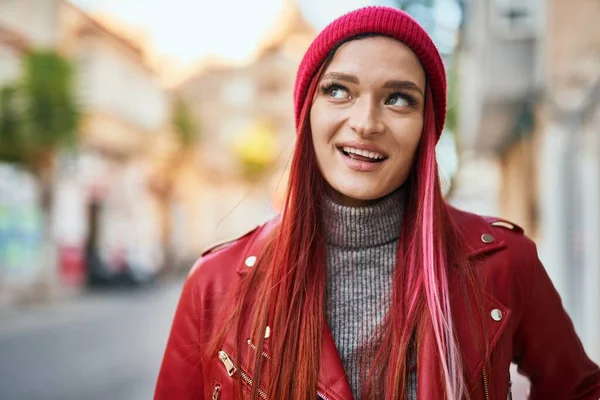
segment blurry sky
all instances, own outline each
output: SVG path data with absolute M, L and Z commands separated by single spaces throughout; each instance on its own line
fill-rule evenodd
M 219 1 L 209 0 L 70 0 L 87 11 L 112 14 L 120 19 L 143 29 L 149 34 L 156 50 L 163 55 L 172 56 L 184 63 L 193 62 L 204 56 L 215 54 L 229 59 L 238 60 L 243 59 L 250 55 L 258 43 L 273 24 L 284 6 L 285 0 L 223 0 Z M 321 0 L 300 0 L 299 4 L 303 11 L 308 10 L 307 18 L 320 22 L 328 20 L 330 15 L 334 17 L 348 10 L 373 2 L 368 0 L 349 0 L 325 2 Z
M 233 60 L 242 60 L 249 56 L 257 44 L 274 23 L 288 0 L 99 0 L 70 0 L 87 11 L 112 14 L 123 21 L 143 29 L 149 35 L 155 49 L 162 55 L 173 57 L 183 64 L 188 64 L 208 55 L 216 55 Z M 394 0 L 297 0 L 300 9 L 306 19 L 319 30 L 331 20 L 347 11 L 371 4 L 394 5 Z M 437 0 L 442 6 L 437 14 L 445 18 L 453 15 L 451 8 L 443 7 L 443 3 L 453 3 L 455 0 Z M 454 24 L 450 17 L 449 24 Z
M 282 0 L 225 1 L 203 0 L 70 0 L 87 11 L 109 13 L 124 21 L 144 29 L 150 36 L 155 49 L 163 55 L 173 56 L 183 63 L 191 62 L 210 54 L 217 54 L 227 58 L 237 59 L 246 57 L 252 50 L 256 43 L 269 27 L 282 7 Z

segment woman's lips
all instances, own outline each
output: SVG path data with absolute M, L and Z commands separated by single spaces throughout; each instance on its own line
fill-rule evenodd
M 338 148 L 338 151 L 344 162 L 350 169 L 361 172 L 369 172 L 374 171 L 380 168 L 383 163 L 387 160 L 387 158 L 382 160 L 374 160 L 367 157 L 362 156 L 345 152 L 342 148 Z
M 347 152 L 354 152 L 354 153 L 372 158 L 376 155 L 380 158 L 388 158 L 388 154 L 379 146 L 373 143 L 367 143 L 354 140 L 349 140 L 336 143 L 337 148 L 343 149 Z

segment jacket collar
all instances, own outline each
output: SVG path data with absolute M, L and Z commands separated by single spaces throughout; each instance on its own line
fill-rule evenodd
M 250 268 L 254 267 L 258 257 L 272 234 L 279 221 L 279 218 L 275 218 L 254 229 L 249 239 L 245 245 L 244 249 L 240 252 L 241 258 L 237 263 L 236 270 L 241 276 L 248 272 Z
M 505 248 L 506 244 L 504 238 L 495 234 L 490 223 L 496 219 L 481 217 L 470 213 L 464 212 L 453 207 L 448 206 L 452 218 L 469 249 L 468 257 L 473 258 L 500 250 Z
M 504 238 L 495 234 L 491 224 L 499 220 L 492 218 L 486 218 L 458 210 L 454 207 L 448 206 L 453 220 L 469 249 L 468 258 L 474 258 L 504 249 L 506 245 Z M 237 272 L 244 275 L 253 265 L 269 237 L 279 222 L 279 218 L 275 218 L 252 231 L 251 239 L 247 242 L 243 252 L 244 258 L 237 264 Z

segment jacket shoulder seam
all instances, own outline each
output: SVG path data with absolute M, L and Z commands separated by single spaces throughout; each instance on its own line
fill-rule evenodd
M 251 234 L 257 230 L 261 226 L 258 225 L 242 235 L 234 238 L 215 242 L 208 246 L 201 252 L 201 257 L 207 256 L 206 255 L 214 253 L 229 247 L 241 239 Z
M 512 231 L 519 234 L 524 234 L 524 229 L 520 226 L 515 223 L 512 222 L 505 219 L 497 218 L 491 218 L 487 217 L 489 218 L 485 218 L 490 226 L 501 228 Z

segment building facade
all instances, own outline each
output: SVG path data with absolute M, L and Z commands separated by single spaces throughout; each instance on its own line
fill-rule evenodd
M 463 154 L 463 175 L 481 162 L 486 168 L 479 168 L 478 179 L 462 179 L 458 193 L 473 191 L 479 181 L 485 180 L 494 187 L 481 203 L 485 213 L 499 214 L 524 227 L 527 234 L 537 240 L 540 257 L 562 297 L 588 352 L 596 362 L 600 361 L 600 316 L 597 311 L 600 306 L 600 253 L 597 244 L 600 239 L 600 133 L 600 28 L 592 16 L 600 14 L 600 3 L 587 0 L 566 2 L 558 0 L 510 2 L 498 0 L 467 1 L 466 25 L 459 62 L 461 67 L 459 128 Z
M 201 71 L 184 82 L 176 89 L 192 108 L 200 130 L 200 141 L 196 161 L 200 173 L 195 182 L 184 183 L 181 198 L 187 195 L 189 199 L 200 199 L 200 205 L 182 204 L 187 209 L 195 208 L 194 226 L 188 226 L 183 235 L 193 239 L 194 243 L 180 243 L 187 253 L 198 255 L 200 247 L 241 234 L 276 214 L 286 186 L 286 168 L 295 142 L 295 132 L 292 101 L 295 76 L 301 57 L 316 34 L 302 18 L 294 2 L 289 1 L 276 24 L 258 47 L 255 55 L 243 65 L 206 64 Z
M 53 50 L 69 59 L 74 67 L 76 79 L 76 98 L 83 112 L 77 150 L 57 154 L 53 174 L 53 190 L 52 213 L 45 219 L 50 226 L 49 243 L 44 243 L 45 251 L 33 252 L 41 255 L 36 263 L 29 263 L 30 279 L 18 282 L 22 287 L 51 281 L 50 285 L 59 291 L 70 285 L 80 286 L 91 273 L 107 279 L 125 272 L 141 280 L 154 274 L 162 267 L 161 226 L 160 210 L 148 182 L 154 169 L 156 142 L 168 130 L 170 106 L 166 90 L 159 84 L 156 74 L 148 64 L 144 50 L 135 42 L 117 33 L 108 25 L 64 0 L 7 0 L 0 3 L 0 85 L 18 81 L 20 74 L 22 57 L 30 51 Z M 36 194 L 22 196 L 33 199 L 34 206 Z

